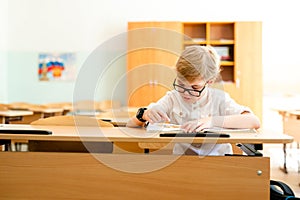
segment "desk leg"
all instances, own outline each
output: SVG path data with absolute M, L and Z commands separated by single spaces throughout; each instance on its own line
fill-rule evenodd
M 10 119 L 8 118 L 10 117 L 5 117 L 4 124 L 9 124 Z
M 4 147 L 4 151 L 11 151 L 12 150 L 11 147 L 10 143 L 11 145 L 11 140 L 0 140 L 0 146 L 2 147 L 3 146 Z
M 11 144 L 11 142 L 7 142 L 9 143 L 5 144 L 4 151 L 12 151 Z
M 298 167 L 298 173 L 300 173 L 300 165 L 299 152 L 299 142 L 297 142 L 297 148 L 296 155 Z
M 15 151 L 21 151 L 22 145 L 22 143 L 20 142 L 16 142 L 14 143 L 15 149 Z
M 298 161 L 297 159 L 298 167 L 298 173 L 300 173 L 300 160 L 298 155 L 299 151 L 299 145 L 300 147 L 299 142 L 297 142 L 297 157 Z M 300 183 L 298 183 L 299 188 L 300 187 Z
M 284 162 L 283 167 L 280 168 L 280 170 L 287 174 L 288 173 L 286 163 L 286 144 L 283 144 L 284 159 Z

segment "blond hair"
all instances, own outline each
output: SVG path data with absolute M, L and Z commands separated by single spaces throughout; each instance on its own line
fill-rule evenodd
M 194 46 L 189 46 L 183 51 L 176 64 L 177 75 L 182 78 L 186 79 L 186 80 L 191 82 L 200 77 L 206 81 L 215 79 L 219 76 L 220 68 L 220 58 L 219 56 L 213 47 L 209 46 L 200 46 L 196 45 Z

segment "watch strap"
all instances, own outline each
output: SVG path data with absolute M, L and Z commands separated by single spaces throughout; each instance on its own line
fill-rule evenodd
M 145 110 L 147 110 L 147 108 L 139 108 L 137 113 L 136 116 L 137 119 L 142 122 L 146 122 L 147 121 L 142 118 Z

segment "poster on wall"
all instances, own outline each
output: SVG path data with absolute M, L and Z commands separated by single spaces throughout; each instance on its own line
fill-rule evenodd
M 76 78 L 76 54 L 74 53 L 40 53 L 39 55 L 38 72 L 39 80 L 42 81 L 74 81 Z

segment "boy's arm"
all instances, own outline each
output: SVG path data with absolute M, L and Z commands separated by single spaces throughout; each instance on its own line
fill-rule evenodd
M 224 128 L 228 128 L 257 129 L 260 127 L 260 123 L 258 118 L 253 114 L 247 111 L 248 112 L 244 112 L 241 114 L 237 114 L 221 116 L 216 116 L 204 118 L 197 120 L 190 121 L 182 125 L 181 128 L 187 132 L 192 132 L 196 131 L 197 132 L 202 130 L 206 128 L 219 127 Z
M 241 114 L 233 115 L 217 116 L 212 118 L 212 125 L 214 126 L 226 128 L 245 128 L 256 129 L 260 128 L 260 122 L 258 118 L 258 117 L 253 114 L 246 111 Z
M 139 108 L 136 114 L 136 115 L 131 118 L 130 119 L 127 123 L 126 126 L 129 127 L 136 127 L 143 126 L 147 120 L 144 118 L 145 114 L 145 113 L 147 110 L 147 108 Z
M 169 122 L 170 120 L 166 113 L 165 113 L 158 109 L 154 108 L 146 110 L 145 111 L 143 114 L 142 119 L 149 122 L 149 123 L 164 122 Z M 134 127 L 143 126 L 145 122 L 140 122 L 142 121 L 138 120 L 136 116 L 134 117 L 133 117 L 127 122 L 126 126 L 129 127 Z
M 144 125 L 146 123 L 139 121 L 135 116 L 131 118 L 130 118 L 126 125 L 128 127 L 140 127 Z

